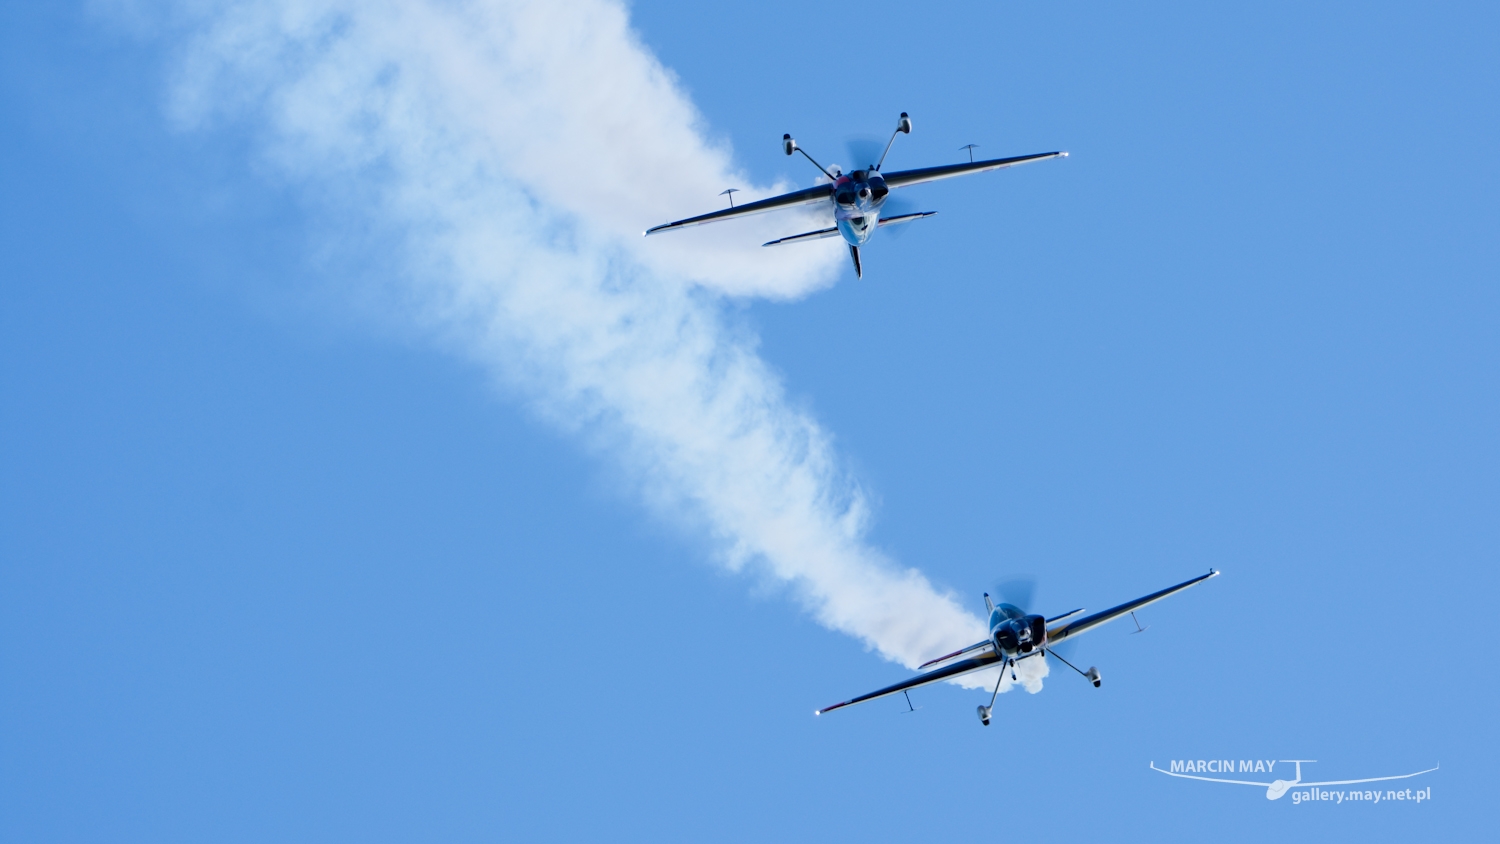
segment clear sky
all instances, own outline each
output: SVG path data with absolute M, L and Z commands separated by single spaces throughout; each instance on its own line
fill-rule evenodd
M 559 16 L 487 4 L 327 3 L 161 12 L 126 3 L 7 3 L 0 19 L 0 841 L 946 840 L 986 835 L 1127 840 L 1471 840 L 1489 834 L 1496 777 L 1494 610 L 1500 549 L 1500 17 L 1490 4 L 832 4 L 599 3 Z M 909 189 L 902 199 L 939 215 L 871 243 L 858 281 L 835 242 L 757 251 L 765 230 L 802 230 L 774 217 L 639 240 L 645 226 L 719 207 L 721 189 L 811 185 L 814 172 L 777 143 L 789 131 L 817 158 L 847 164 L 846 141 L 887 132 L 901 110 L 914 117 L 886 169 L 998 156 L 1067 149 L 1069 159 Z M 900 662 L 964 631 L 986 588 L 1019 575 L 1037 579 L 1037 610 L 1101 609 L 1209 570 L 1224 576 L 1143 612 L 1144 636 L 1117 622 L 1079 639 L 1075 661 L 1102 669 L 1103 688 L 1054 670 L 1037 693 L 1007 691 L 988 729 L 973 714 L 989 693 L 943 686 L 825 716 L 812 710 L 907 676 Z M 1148 762 L 1316 758 L 1305 779 L 1349 779 L 1442 769 L 1402 785 L 1433 789 L 1430 803 L 1298 805 L 1250 789 L 1164 778 Z

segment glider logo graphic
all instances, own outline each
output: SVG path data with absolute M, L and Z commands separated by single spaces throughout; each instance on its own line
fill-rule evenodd
M 1208 760 L 1173 760 L 1167 770 L 1150 763 L 1151 769 L 1170 776 L 1211 782 L 1265 787 L 1267 800 L 1277 800 L 1291 792 L 1295 804 L 1310 801 L 1349 802 L 1424 801 L 1431 799 L 1431 788 L 1421 789 L 1384 790 L 1380 789 L 1329 791 L 1322 786 L 1349 785 L 1407 779 L 1438 770 L 1437 765 L 1433 768 L 1408 774 L 1336 781 L 1303 782 L 1301 764 L 1313 764 L 1317 760 L 1238 760 L 1238 773 L 1272 773 L 1276 764 L 1295 764 L 1295 776 L 1292 780 L 1276 779 L 1269 782 L 1201 776 L 1205 773 L 1236 773 L 1236 761 L 1229 759 Z

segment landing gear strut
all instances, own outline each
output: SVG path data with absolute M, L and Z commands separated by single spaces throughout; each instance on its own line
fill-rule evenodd
M 1092 667 L 1086 672 L 1082 671 L 1055 652 L 1055 650 L 1046 649 L 1042 652 L 1048 656 L 1056 658 L 1091 682 L 1096 688 L 1100 688 L 1102 681 L 1102 676 L 1096 667 Z
M 992 695 L 992 699 L 990 705 L 982 705 L 978 707 L 978 715 L 982 725 L 987 726 L 990 724 L 992 708 L 997 697 L 999 688 L 1003 680 L 1006 668 L 1009 667 L 1011 671 L 1013 680 L 1015 680 L 1014 661 L 1007 658 L 1006 663 L 1002 665 L 995 689 Z

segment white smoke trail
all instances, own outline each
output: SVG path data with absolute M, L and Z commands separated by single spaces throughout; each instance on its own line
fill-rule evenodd
M 839 241 L 781 250 L 759 248 L 759 242 L 822 224 L 812 213 L 757 216 L 742 222 L 643 239 L 647 226 L 702 210 L 723 187 L 743 187 L 746 200 L 790 189 L 791 185 L 755 185 L 731 164 L 728 151 L 705 140 L 700 117 L 667 72 L 632 34 L 624 7 L 611 0 L 473 2 L 352 0 L 264 1 L 189 7 L 187 41 L 174 90 L 173 113 L 186 126 L 200 126 L 224 115 L 257 126 L 269 161 L 329 206 L 333 229 L 398 231 L 403 276 L 419 322 L 480 361 L 543 414 L 620 463 L 652 508 L 667 518 L 688 520 L 713 538 L 731 570 L 751 566 L 790 586 L 818 621 L 907 666 L 984 638 L 984 625 L 914 569 L 902 569 L 862 541 L 868 508 L 814 419 L 788 405 L 779 378 L 756 356 L 754 338 L 724 322 L 724 297 L 796 298 L 831 283 L 845 255 Z M 1047 670 L 1042 660 L 1027 660 L 1022 684 L 1036 692 Z M 968 678 L 971 686 L 995 681 L 991 673 Z

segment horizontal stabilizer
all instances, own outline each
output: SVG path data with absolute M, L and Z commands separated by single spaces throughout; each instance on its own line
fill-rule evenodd
M 771 241 L 763 244 L 763 247 L 793 243 L 825 238 L 835 236 L 839 233 L 836 227 L 791 236 Z
M 881 227 L 906 223 L 915 220 L 935 215 L 937 212 L 920 212 L 902 215 L 886 218 L 881 218 L 877 224 Z

